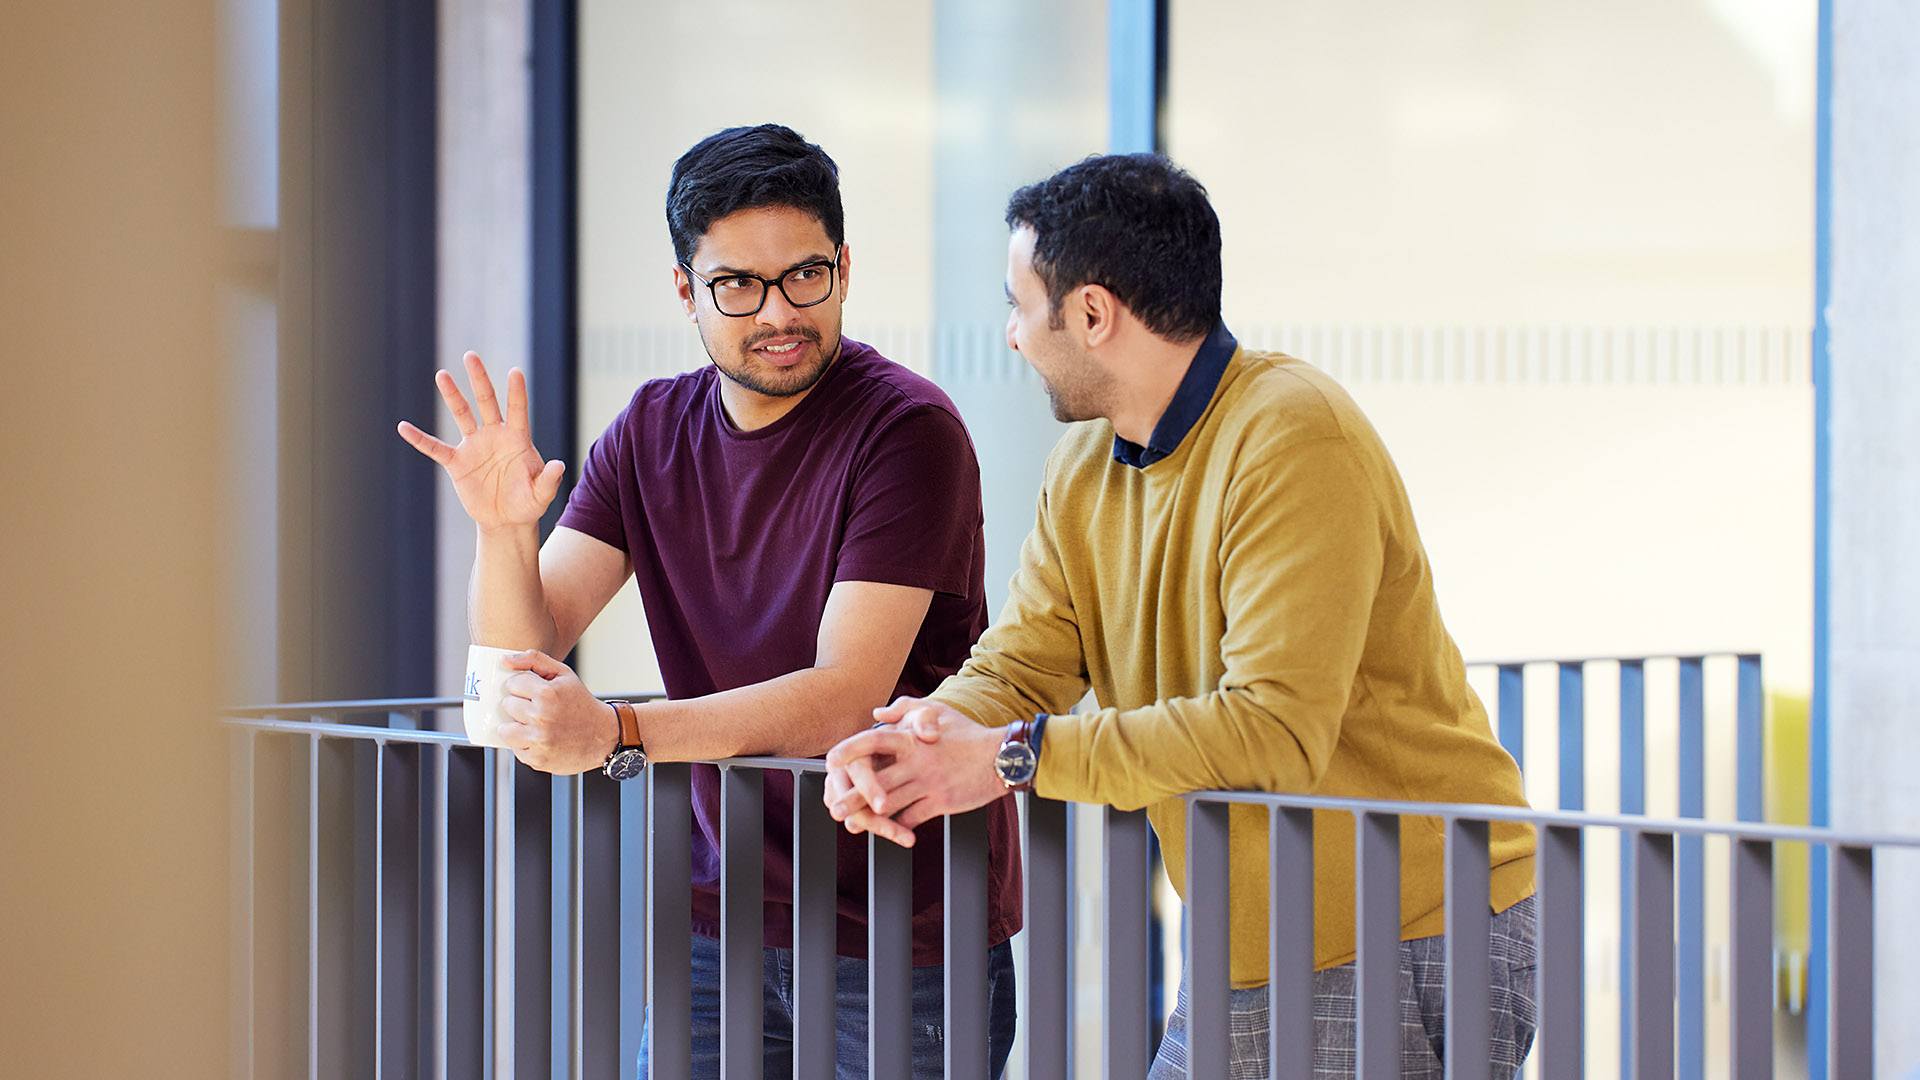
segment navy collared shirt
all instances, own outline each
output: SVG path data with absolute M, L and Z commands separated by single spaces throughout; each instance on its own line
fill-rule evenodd
M 1201 345 L 1144 447 L 1116 435 L 1114 440 L 1113 457 L 1119 463 L 1143 469 L 1172 454 L 1204 413 L 1237 346 L 1236 340 L 1223 322 L 1218 324 Z

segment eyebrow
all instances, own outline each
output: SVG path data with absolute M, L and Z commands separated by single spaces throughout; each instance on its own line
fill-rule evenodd
M 805 266 L 822 263 L 830 263 L 834 261 L 832 255 L 815 255 L 797 261 L 770 278 L 775 279 L 795 269 Z M 721 265 L 705 272 L 706 277 L 734 276 L 760 276 L 753 271 L 726 265 Z

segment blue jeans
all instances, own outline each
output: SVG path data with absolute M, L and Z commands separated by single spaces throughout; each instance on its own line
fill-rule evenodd
M 692 1077 L 717 1079 L 720 1074 L 720 945 L 716 939 L 695 934 L 691 941 Z M 838 957 L 836 961 L 836 1080 L 865 1080 L 867 1073 L 868 1029 L 867 969 L 865 959 Z M 764 949 L 764 1078 L 778 1080 L 793 1075 L 793 952 L 787 949 Z M 938 1078 L 944 1075 L 944 969 L 936 965 L 912 969 L 912 1069 L 914 1078 Z M 1004 942 L 989 949 L 987 966 L 990 1075 L 1000 1077 L 1010 1053 L 1016 1026 L 1016 992 L 1011 943 Z M 644 1033 L 637 1069 L 638 1080 L 648 1080 L 647 1040 Z

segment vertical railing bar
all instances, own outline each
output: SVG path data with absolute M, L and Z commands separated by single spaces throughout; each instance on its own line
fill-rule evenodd
M 1831 887 L 1829 1007 L 1831 1075 L 1841 1079 L 1874 1076 L 1874 945 L 1873 848 L 1840 844 L 1830 849 Z
M 647 768 L 649 786 L 648 837 L 650 878 L 648 891 L 649 987 L 650 1024 L 648 1053 L 649 1077 L 661 1080 L 691 1080 L 691 891 L 690 878 L 691 788 L 689 766 L 683 763 L 657 763 Z
M 575 1055 L 577 1075 L 588 1080 L 615 1080 L 630 1074 L 635 1060 L 623 1054 L 623 1027 L 627 1020 L 622 1007 L 623 985 L 630 976 L 629 929 L 621 917 L 623 861 L 627 836 L 623 808 L 626 791 L 642 781 L 617 782 L 591 773 L 581 776 L 577 790 L 575 948 Z
M 450 885 L 449 880 L 451 795 L 449 789 L 450 781 L 451 747 L 435 746 L 430 749 L 432 805 L 428 810 L 428 856 L 431 869 L 426 907 L 431 926 L 426 946 L 425 969 L 431 973 L 427 1029 L 429 1057 L 425 1074 L 435 1080 L 447 1080 L 449 1069 L 448 1054 L 449 1032 L 449 995 Z
M 758 768 L 721 767 L 721 961 L 720 984 L 721 1025 L 720 1060 L 722 1074 L 730 1080 L 761 1080 L 764 1033 L 764 782 Z
M 1229 940 L 1229 860 L 1230 806 L 1197 796 L 1187 800 L 1186 960 L 1188 981 L 1187 994 L 1189 1028 L 1188 1059 L 1190 1077 L 1226 1077 L 1229 1059 L 1229 990 L 1231 982 Z
M 489 751 L 464 747 L 442 748 L 445 812 L 439 817 L 445 880 L 444 907 L 439 916 L 444 927 L 437 965 L 444 973 L 441 1069 L 448 1078 L 490 1077 L 492 946 L 488 913 L 492 900 L 492 837 L 493 817 Z
M 1677 984 L 1678 1030 L 1677 1065 L 1679 1080 L 1701 1080 L 1705 1068 L 1705 846 L 1703 836 L 1680 836 L 1677 846 L 1678 907 Z M 1681 818 L 1705 818 L 1705 701 L 1703 657 L 1696 656 L 1679 657 L 1679 808 Z
M 1103 888 L 1106 910 L 1106 922 L 1102 953 L 1106 1023 L 1103 1074 L 1108 1080 L 1131 1080 L 1144 1075 L 1149 1065 L 1150 1019 L 1148 1001 L 1148 863 L 1147 822 L 1144 813 L 1103 807 Z
M 826 777 L 819 773 L 796 771 L 794 775 L 793 978 L 793 1037 L 795 1080 L 833 1080 L 836 1068 L 837 827 L 823 803 Z
M 1737 718 L 1736 722 L 1737 760 L 1737 815 L 1740 821 L 1757 822 L 1764 820 L 1764 691 L 1760 655 L 1742 654 L 1737 657 Z
M 373 784 L 374 819 L 372 831 L 372 914 L 373 940 L 372 957 L 373 1079 L 384 1080 L 385 1016 L 387 995 L 385 954 L 386 824 L 385 774 L 389 749 L 385 741 L 376 739 L 373 743 Z
M 944 963 L 945 1028 L 944 1033 L 945 1075 L 950 1080 L 987 1080 L 990 1069 L 989 1045 L 987 948 L 988 908 L 988 865 L 987 812 L 985 808 L 946 818 L 944 894 L 945 934 Z
M 1579 827 L 1548 825 L 1538 828 L 1537 862 L 1540 903 L 1537 989 L 1539 999 L 1537 1044 L 1540 1080 L 1584 1077 L 1584 878 L 1582 862 L 1582 835 Z
M 1643 1077 L 1672 1077 L 1675 1060 L 1674 999 L 1675 974 L 1673 929 L 1674 911 L 1674 839 L 1671 834 L 1634 830 L 1624 833 L 1623 842 L 1630 854 L 1630 878 L 1634 900 L 1634 935 L 1629 946 L 1633 962 L 1633 982 L 1629 1005 L 1634 1057 L 1631 1061 L 1632 1075 Z
M 1585 810 L 1584 787 L 1584 661 L 1563 661 L 1558 663 L 1559 693 L 1558 742 L 1559 805 L 1562 810 Z
M 426 909 L 431 901 L 429 823 L 423 809 L 432 799 L 432 748 L 409 743 L 377 740 L 380 757 L 376 775 L 380 804 L 377 905 L 376 923 L 380 928 L 376 982 L 381 1003 L 376 1010 L 380 1025 L 376 1056 L 384 1075 L 422 1076 L 431 1068 L 432 1048 L 427 1032 L 431 1006 L 429 982 L 431 919 Z
M 231 1025 L 229 1059 L 231 1080 L 247 1080 L 257 1073 L 254 1057 L 254 975 L 256 935 L 254 914 L 255 864 L 255 733 L 244 728 L 229 732 L 230 771 L 229 810 L 230 846 L 230 919 L 229 1016 Z
M 501 877 L 499 866 L 500 802 L 495 777 L 497 769 L 496 757 L 505 752 L 487 748 L 480 753 L 483 827 L 481 831 L 483 844 L 481 885 L 482 891 L 482 991 L 481 1054 L 482 1080 L 500 1080 L 494 1075 L 497 1055 L 495 1029 L 498 1019 L 497 993 L 498 941 L 496 918 Z
M 313 1038 L 316 1070 L 323 1076 L 373 1074 L 373 1040 L 377 1030 L 374 1008 L 379 936 L 377 921 L 379 798 L 375 775 L 379 748 L 369 739 L 318 735 L 313 742 L 312 837 L 313 940 L 316 1031 Z
M 1732 844 L 1731 922 L 1731 989 L 1729 1006 L 1731 1026 L 1730 1075 L 1745 1080 L 1770 1080 L 1773 1074 L 1773 1022 L 1774 968 L 1772 960 L 1773 928 L 1773 843 L 1763 840 L 1735 839 Z
M 1491 1059 L 1490 966 L 1489 954 L 1491 925 L 1489 827 L 1486 822 L 1451 817 L 1445 821 L 1445 947 L 1446 951 L 1445 1030 L 1446 1075 L 1453 1080 L 1489 1080 Z
M 1065 940 L 1068 944 L 1065 974 L 1063 1038 L 1067 1068 L 1065 1075 L 1076 1077 L 1080 1074 L 1077 1032 L 1079 1013 L 1078 993 L 1074 990 L 1078 967 L 1077 961 L 1081 916 L 1079 910 L 1079 876 L 1081 842 L 1078 835 L 1079 813 L 1074 803 L 1064 803 L 1062 807 L 1063 820 L 1066 900 L 1065 915 Z
M 554 779 L 556 820 L 554 840 L 555 853 L 552 914 L 558 977 L 552 993 L 555 1012 L 564 1023 L 556 1023 L 553 1054 L 558 1074 L 578 1080 L 584 1076 L 584 969 L 582 947 L 582 916 L 584 901 L 584 788 L 592 773 Z M 564 861 L 556 856 L 562 848 L 565 852 Z
M 1389 1080 L 1400 1075 L 1400 1042 L 1400 822 L 1397 814 L 1362 811 L 1355 813 L 1356 839 L 1356 1074 L 1359 1080 Z
M 1646 791 L 1645 668 L 1643 659 L 1621 659 L 1619 672 L 1620 760 L 1619 804 L 1621 815 L 1638 815 L 1646 813 Z M 1632 991 L 1633 966 L 1631 951 L 1627 946 L 1634 933 L 1629 850 L 1623 844 L 1619 853 L 1619 954 L 1620 1002 L 1629 1001 Z M 1619 1024 L 1620 1062 L 1632 1061 L 1632 1024 Z
M 1271 810 L 1269 865 L 1269 1053 L 1273 1080 L 1312 1080 L 1314 1065 L 1313 981 L 1314 969 L 1314 866 L 1312 810 L 1276 807 Z
M 648 957 L 647 908 L 650 876 L 647 858 L 648 788 L 643 778 L 621 784 L 617 811 L 619 820 L 617 924 L 619 942 L 620 970 L 617 1002 L 616 1075 L 627 1076 L 641 1053 L 646 1014 Z
M 513 1080 L 516 1055 L 515 1001 L 517 893 L 516 839 L 518 809 L 515 796 L 514 757 L 510 752 L 495 749 L 488 752 L 488 781 L 491 793 L 492 822 L 488 868 L 493 893 L 487 910 L 490 918 L 491 977 L 489 1009 L 491 1040 L 489 1069 L 492 1080 Z
M 869 833 L 868 870 L 869 910 L 868 932 L 869 1044 L 868 1075 L 872 1077 L 905 1077 L 911 1074 L 911 927 L 912 851 Z
M 1525 723 L 1524 666 L 1517 664 L 1505 664 L 1498 667 L 1498 687 L 1496 703 L 1498 714 L 1499 741 L 1524 772 L 1525 766 Z
M 1068 825 L 1067 804 L 1026 793 L 1019 796 L 1024 804 L 1020 816 L 1024 856 L 1026 976 L 1020 988 L 1025 998 L 1019 1011 L 1026 1040 L 1026 1075 L 1031 1078 L 1068 1076 L 1067 1044 L 1068 1040 L 1067 1004 L 1071 955 L 1068 921 L 1070 862 L 1067 855 L 1066 832 Z
M 319 772 L 321 737 L 316 734 L 307 738 L 306 830 L 307 882 L 306 910 L 307 920 L 307 1060 L 309 1080 L 320 1080 L 319 1059 L 319 931 L 320 793 Z
M 517 1077 L 548 1076 L 566 1071 L 566 940 L 562 918 L 567 909 L 568 859 L 565 787 L 576 778 L 511 767 L 514 759 L 503 755 L 508 772 L 510 797 L 514 802 L 513 858 L 509 871 L 514 877 L 512 916 L 514 926 L 513 1001 L 514 1041 L 513 1068 Z

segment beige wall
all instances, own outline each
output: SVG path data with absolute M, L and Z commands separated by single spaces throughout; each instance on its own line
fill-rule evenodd
M 228 936 L 226 741 L 212 718 L 222 683 L 215 641 L 226 527 L 221 498 L 225 408 L 215 317 L 217 154 L 215 140 L 216 12 L 210 3 L 17 5 L 0 36 L 0 206 L 0 353 L 7 365 L 0 436 L 8 478 L 0 561 L 0 672 L 6 740 L 0 771 L 0 1069 L 16 1077 L 222 1076 L 226 1069 Z
M 1228 314 L 1250 319 L 1481 323 L 1800 322 L 1811 318 L 1814 0 L 1538 0 L 1439 5 L 1363 0 L 1334 4 L 1237 4 L 1226 0 L 1182 0 L 1172 6 L 1169 151 L 1210 185 L 1224 222 Z

